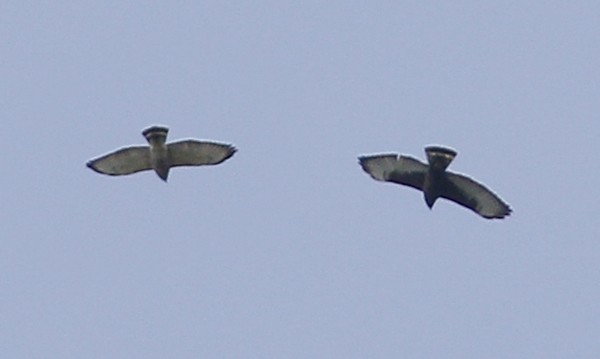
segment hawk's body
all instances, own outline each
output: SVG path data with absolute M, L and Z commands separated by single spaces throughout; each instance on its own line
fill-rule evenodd
M 143 134 L 150 146 L 135 146 L 123 148 L 89 161 L 86 166 L 100 173 L 110 175 L 126 175 L 141 171 L 153 169 L 162 180 L 166 181 L 171 167 L 182 166 L 216 165 L 232 157 L 237 150 L 233 146 L 219 143 L 193 140 L 185 140 L 167 144 L 166 139 L 168 132 L 168 127 L 154 126 L 144 130 Z
M 389 154 L 359 157 L 359 161 L 363 169 L 375 179 L 410 186 L 423 192 L 428 207 L 432 208 L 436 200 L 441 197 L 453 201 L 474 211 L 485 218 L 503 218 L 511 213 L 510 207 L 486 187 L 463 175 L 445 171 L 457 154 L 455 151 L 443 147 L 431 146 L 425 149 L 429 165 L 423 163 L 411 157 L 393 154 Z

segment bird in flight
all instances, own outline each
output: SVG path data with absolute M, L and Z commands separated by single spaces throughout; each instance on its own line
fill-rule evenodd
M 486 219 L 503 218 L 511 213 L 512 209 L 494 193 L 483 185 L 464 175 L 450 172 L 445 170 L 458 153 L 451 149 L 438 146 L 430 146 L 425 148 L 428 164 L 408 156 L 393 154 L 386 154 L 363 156 L 359 157 L 359 162 L 363 169 L 375 180 L 395 183 L 412 187 L 423 192 L 426 204 L 431 209 L 438 198 L 444 198 L 470 209 Z
M 233 145 L 204 141 L 200 141 L 191 139 L 168 143 L 165 143 L 169 128 L 160 126 L 153 126 L 146 129 L 141 132 L 148 142 L 150 146 L 134 146 L 122 148 L 87 162 L 87 166 L 98 173 L 114 176 L 125 175 L 147 170 L 154 170 L 160 178 L 166 182 L 171 167 L 185 166 L 215 165 L 223 162 L 234 155 L 237 150 Z

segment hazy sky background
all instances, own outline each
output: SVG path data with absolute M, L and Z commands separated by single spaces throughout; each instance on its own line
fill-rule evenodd
M 0 110 L 3 132 L 0 270 L 0 351 L 5 358 L 597 358 L 600 354 L 600 233 L 599 226 L 600 3 L 596 1 L 307 1 L 227 1 L 121 2 L 3 1 L 0 5 Z M 396 151 L 424 159 L 423 146 L 430 144 L 449 145 L 460 153 L 450 168 L 484 182 L 512 206 L 515 212 L 505 220 L 490 221 L 443 199 L 430 212 L 419 191 L 374 181 L 358 167 L 357 155 Z M 85 161 L 125 145 L 145 143 L 140 131 L 152 124 L 168 125 L 170 140 L 190 137 L 232 143 L 240 150 L 232 159 L 217 167 L 173 169 L 166 185 L 151 171 L 120 178 L 99 175 L 85 167 Z

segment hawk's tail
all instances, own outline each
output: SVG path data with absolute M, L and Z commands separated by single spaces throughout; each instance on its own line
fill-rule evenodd
M 446 169 L 453 160 L 457 154 L 457 152 L 451 149 L 438 146 L 427 146 L 425 150 L 429 164 L 433 169 L 442 171 Z

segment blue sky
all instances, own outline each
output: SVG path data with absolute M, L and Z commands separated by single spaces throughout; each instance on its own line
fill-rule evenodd
M 10 358 L 435 358 L 593 358 L 600 354 L 600 252 L 598 162 L 600 71 L 600 6 L 596 1 L 408 2 L 308 1 L 48 2 L 11 1 L 0 4 L 0 112 L 4 128 L 0 266 L 0 352 Z M 502 221 L 488 221 L 448 201 L 438 201 L 430 212 L 420 193 L 409 188 L 375 182 L 358 167 L 357 155 L 394 151 L 424 158 L 423 146 L 442 143 L 459 151 L 450 169 L 468 174 L 488 185 L 514 208 L 513 215 Z M 200 138 L 235 144 L 240 152 L 219 167 L 173 169 L 166 185 L 151 171 L 119 178 L 98 175 L 85 167 L 86 160 L 124 145 L 145 143 L 140 131 L 153 123 L 168 125 L 169 139 Z

